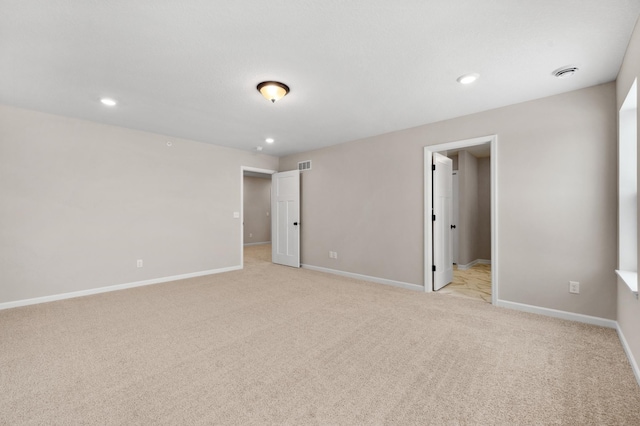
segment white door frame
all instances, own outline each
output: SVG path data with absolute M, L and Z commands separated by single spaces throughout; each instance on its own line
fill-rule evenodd
M 424 147 L 424 212 L 423 216 L 424 236 L 424 288 L 425 292 L 433 292 L 433 277 L 432 273 L 433 261 L 433 235 L 431 223 L 433 207 L 432 198 L 432 153 L 437 152 L 462 149 L 467 147 L 490 143 L 491 160 L 490 164 L 491 186 L 491 254 L 492 304 L 496 305 L 499 291 L 498 280 L 499 261 L 498 238 L 498 170 L 497 143 L 497 135 L 490 135 L 481 137 L 433 145 Z
M 267 174 L 271 175 L 277 172 L 276 170 L 264 169 L 246 166 L 241 166 L 240 177 L 240 243 L 240 267 L 244 269 L 244 234 L 243 230 L 244 218 L 244 172 L 246 171 Z

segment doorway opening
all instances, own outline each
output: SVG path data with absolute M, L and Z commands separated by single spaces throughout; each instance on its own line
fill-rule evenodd
M 430 292 L 440 288 L 442 293 L 467 294 L 495 304 L 498 299 L 497 193 L 497 135 L 483 137 L 429 146 L 425 147 L 425 174 L 424 178 L 425 198 L 424 220 L 425 242 L 425 291 Z M 437 176 L 432 166 L 435 152 L 449 159 L 453 164 L 450 171 L 444 174 L 448 181 L 444 187 L 442 170 Z M 438 264 L 441 271 L 453 265 L 453 277 L 443 279 L 443 274 L 437 274 Z M 447 209 L 442 207 L 443 201 L 450 204 L 450 213 L 446 214 Z
M 240 246 L 241 258 L 241 264 L 244 268 L 244 257 L 245 247 L 257 246 L 259 245 L 270 246 L 272 238 L 271 203 L 271 177 L 276 171 L 242 166 L 241 169 L 241 207 L 240 234 L 241 242 Z

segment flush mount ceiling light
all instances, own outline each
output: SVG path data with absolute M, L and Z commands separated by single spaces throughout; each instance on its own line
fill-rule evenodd
M 109 98 L 103 98 L 99 101 L 101 101 L 101 103 L 107 106 L 109 106 L 111 107 L 116 105 L 118 103 L 114 100 Z
M 265 142 L 270 144 L 273 143 L 274 143 L 274 139 L 272 138 L 267 138 L 266 137 Z
M 457 78 L 457 82 L 458 82 L 465 85 L 470 84 L 474 82 L 479 78 L 479 74 L 475 73 L 468 73 L 470 74 L 465 74 Z
M 266 99 L 271 101 L 274 103 L 288 94 L 290 90 L 288 86 L 282 83 L 274 81 L 266 81 L 258 84 L 257 89 Z
M 567 78 L 572 76 L 578 71 L 578 67 L 563 67 L 556 70 L 552 73 L 555 77 L 560 78 Z

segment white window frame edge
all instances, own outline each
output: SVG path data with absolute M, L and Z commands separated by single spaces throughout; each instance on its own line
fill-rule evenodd
M 498 171 L 497 134 L 428 146 L 424 146 L 424 210 L 423 214 L 424 234 L 424 292 L 433 292 L 432 271 L 433 263 L 431 213 L 433 208 L 432 203 L 432 171 L 431 166 L 433 153 L 437 152 L 460 149 L 490 143 L 491 207 L 491 256 L 492 304 L 497 305 L 499 288 L 498 283 L 499 258 L 498 235 Z
M 265 169 L 246 166 L 241 166 L 240 175 L 240 220 L 239 224 L 240 228 L 240 268 L 243 269 L 244 267 L 244 224 L 244 173 L 245 171 L 252 172 L 267 174 L 272 175 L 278 172 L 275 170 Z
M 621 223 L 622 219 L 620 195 L 622 180 L 622 176 L 620 164 L 621 162 L 621 139 L 620 135 L 621 113 L 625 110 L 629 108 L 628 104 L 631 96 L 635 96 L 635 107 L 630 107 L 637 111 L 638 93 L 638 79 L 635 78 L 629 89 L 621 106 L 618 112 L 618 231 L 618 250 L 617 263 L 618 269 L 614 270 L 618 276 L 628 287 L 638 300 L 638 276 L 637 271 L 623 270 L 621 263 L 621 257 L 622 245 L 620 240 L 621 234 Z M 636 117 L 636 139 L 635 143 L 637 144 L 639 135 L 638 128 L 639 123 Z M 637 152 L 636 154 L 636 179 L 637 177 Z M 638 258 L 638 252 L 636 252 L 634 257 Z M 637 192 L 637 182 L 636 184 L 636 194 Z

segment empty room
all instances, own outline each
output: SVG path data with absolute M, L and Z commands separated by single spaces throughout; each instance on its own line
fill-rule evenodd
M 0 0 L 0 424 L 168 424 L 631 425 L 640 425 L 640 301 L 638 297 L 638 78 L 640 74 L 640 0 L 630 0 L 332 1 L 123 1 Z

